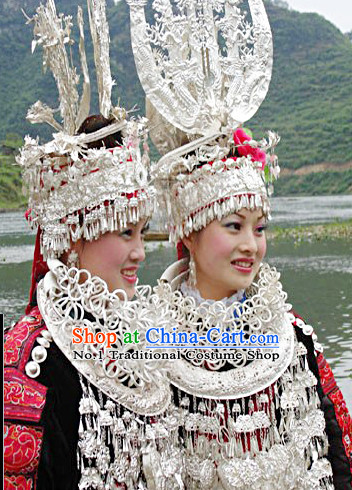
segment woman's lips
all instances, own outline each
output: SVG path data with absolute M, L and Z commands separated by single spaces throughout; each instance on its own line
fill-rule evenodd
M 137 268 L 131 268 L 127 269 L 123 269 L 121 270 L 121 274 L 124 280 L 125 280 L 130 284 L 135 284 L 137 281 Z
M 251 273 L 253 269 L 253 265 L 254 261 L 251 259 L 238 259 L 233 261 L 232 260 L 231 264 L 237 271 L 245 274 L 249 274 Z

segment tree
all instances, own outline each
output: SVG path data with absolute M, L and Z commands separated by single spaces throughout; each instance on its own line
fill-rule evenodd
M 23 144 L 23 140 L 21 136 L 16 133 L 10 132 L 11 133 L 6 133 L 5 139 L 1 141 L 0 140 L 1 153 L 7 155 L 14 155 L 22 145 Z
M 350 32 L 346 32 L 345 35 L 352 43 L 352 31 L 348 31 Z
M 286 1 L 282 0 L 270 0 L 272 4 L 273 4 L 279 7 L 283 8 L 290 9 L 289 5 Z

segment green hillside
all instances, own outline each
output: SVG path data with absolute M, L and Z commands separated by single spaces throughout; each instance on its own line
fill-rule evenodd
M 277 7 L 267 2 L 267 8 L 273 32 L 275 54 L 273 76 L 268 96 L 258 113 L 252 121 L 253 128 L 259 130 L 269 127 L 278 131 L 283 136 L 278 152 L 282 166 L 290 168 L 299 168 L 305 165 L 325 162 L 340 163 L 352 161 L 352 147 L 351 143 L 352 127 L 352 42 L 334 26 L 318 14 L 303 14 Z
M 352 117 L 352 42 L 330 23 L 317 14 L 303 14 L 280 7 L 267 1 L 267 8 L 274 36 L 275 59 L 273 77 L 268 96 L 255 118 L 247 124 L 259 137 L 269 128 L 277 131 L 283 136 L 278 151 L 281 166 L 294 170 L 303 166 L 326 162 L 336 164 L 352 161 L 351 129 Z M 2 112 L 0 123 L 0 141 L 6 140 L 6 133 L 16 133 L 23 137 L 26 133 L 35 136 L 39 133 L 41 137 L 46 139 L 50 137 L 50 130 L 43 125 L 31 125 L 24 120 L 28 107 L 38 99 L 53 107 L 58 107 L 57 92 L 50 72 L 43 75 L 41 68 L 41 49 L 31 54 L 32 29 L 25 22 L 21 7 L 31 16 L 38 4 L 38 0 L 7 0 L 0 3 L 0 62 L 2 68 L 0 72 L 0 97 Z M 116 103 L 119 95 L 122 106 L 132 107 L 136 104 L 144 110 L 144 97 L 135 69 L 129 38 L 129 16 L 127 4 L 123 0 L 116 5 L 109 0 L 108 17 L 110 27 L 112 72 L 118 87 L 113 89 L 113 99 Z M 75 14 L 77 2 L 69 0 L 56 0 L 58 12 Z M 305 176 L 308 183 L 301 192 L 316 193 L 327 191 L 317 183 L 309 187 L 310 179 Z M 287 185 L 287 176 L 277 187 L 280 194 L 290 192 L 291 185 Z M 339 172 L 336 178 L 342 182 L 348 182 L 346 172 Z M 92 50 L 88 41 L 87 46 L 89 64 L 92 68 Z M 93 111 L 97 111 L 96 92 L 93 91 Z M 329 192 L 341 192 L 342 186 L 338 184 Z M 0 187 L 3 188 L 3 173 L 0 173 Z M 93 68 L 91 69 L 91 81 L 95 84 Z M 344 192 L 352 191 L 351 187 L 345 187 Z

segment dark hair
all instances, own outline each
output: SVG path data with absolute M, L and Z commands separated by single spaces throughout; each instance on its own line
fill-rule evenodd
M 91 115 L 84 120 L 77 132 L 77 134 L 83 133 L 88 134 L 92 133 L 112 124 L 115 120 L 106 118 L 102 115 Z M 117 146 L 122 144 L 122 135 L 121 131 L 119 131 L 99 140 L 87 144 L 88 148 L 98 149 L 104 146 L 107 148 L 113 148 Z

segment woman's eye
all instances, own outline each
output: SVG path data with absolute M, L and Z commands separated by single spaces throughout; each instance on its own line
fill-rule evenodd
M 120 234 L 121 237 L 131 237 L 133 233 L 133 230 L 131 229 L 127 229 L 123 231 Z
M 268 226 L 266 225 L 261 225 L 259 226 L 254 230 L 258 233 L 262 233 L 266 230 Z
M 231 230 L 235 230 L 237 231 L 241 229 L 241 224 L 236 222 L 231 222 L 224 225 L 224 226 L 229 229 Z

